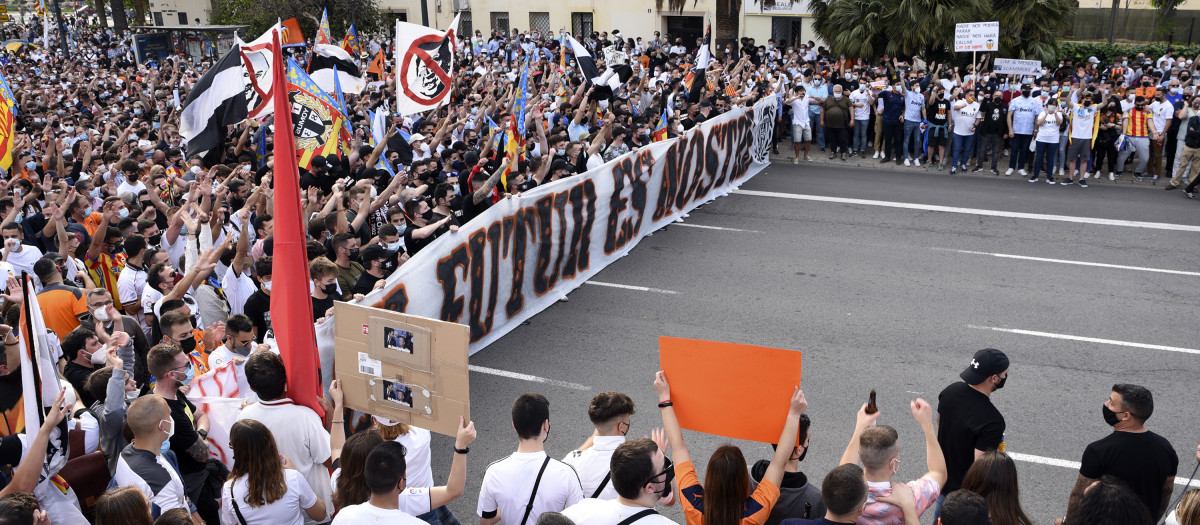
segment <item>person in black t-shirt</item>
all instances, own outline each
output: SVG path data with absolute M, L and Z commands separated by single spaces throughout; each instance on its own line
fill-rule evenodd
M 489 176 L 482 168 L 472 174 L 469 183 L 469 191 L 463 193 L 462 206 L 462 213 L 459 221 L 464 224 L 485 211 L 492 205 L 491 195 L 493 190 L 499 182 L 501 175 L 513 160 L 506 156 L 501 162 L 498 169 Z M 409 249 L 409 254 L 415 254 L 415 250 Z
M 439 220 L 435 220 L 435 215 L 432 209 L 425 200 L 413 200 L 405 203 L 405 211 L 411 218 L 412 225 L 404 232 L 404 244 L 409 254 L 415 255 L 439 236 L 447 232 L 456 232 L 459 228 L 454 222 L 453 214 L 443 217 Z
M 90 406 L 95 402 L 95 398 L 83 387 L 87 379 L 94 371 L 103 366 L 107 349 L 102 345 L 94 331 L 81 328 L 77 328 L 68 334 L 61 344 L 64 356 L 68 360 L 62 375 L 68 380 L 78 393 L 81 401 L 86 406 Z
M 371 244 L 361 251 L 361 262 L 364 266 L 364 271 L 354 285 L 353 293 L 365 295 L 372 291 L 378 282 L 383 281 L 390 272 L 388 260 L 395 254 L 379 244 Z
M 959 376 L 964 380 L 947 386 L 939 395 L 938 410 L 939 417 L 938 440 L 945 457 L 948 475 L 946 483 L 942 486 L 935 517 L 940 513 L 941 504 L 947 495 L 959 489 L 966 473 L 977 458 L 985 452 L 999 448 L 1003 441 L 1005 422 L 1003 417 L 990 400 L 990 395 L 1004 386 L 1009 370 L 1009 359 L 1002 351 L 990 348 L 977 351 L 968 366 Z
M 338 273 L 337 266 L 326 257 L 320 256 L 310 262 L 309 267 L 310 276 L 313 283 L 313 291 L 311 295 L 314 319 L 321 319 L 331 314 L 335 299 L 342 297 L 338 289 L 337 277 Z
M 1085 490 L 1103 476 L 1113 476 L 1127 485 L 1146 506 L 1156 523 L 1166 511 L 1173 488 L 1179 460 L 1169 440 L 1145 428 L 1145 421 L 1152 415 L 1154 406 L 1151 392 L 1143 386 L 1128 384 L 1116 384 L 1102 407 L 1102 414 L 1106 423 L 1113 427 L 1113 433 L 1088 445 L 1083 454 L 1079 476 L 1068 501 L 1068 516 L 1072 515 L 1072 508 L 1079 504 Z
M 256 329 L 256 342 L 262 344 L 271 326 L 270 301 L 272 262 L 272 256 L 264 256 L 255 261 L 254 270 L 261 288 L 252 293 L 244 305 L 243 312 L 249 318 Z
M 944 88 L 936 84 L 930 93 L 930 100 L 926 113 L 929 121 L 928 140 L 928 153 L 929 161 L 933 163 L 933 153 L 936 149 L 939 170 L 944 168 L 945 162 L 945 149 L 949 134 L 949 120 L 951 112 L 951 102 L 944 98 Z

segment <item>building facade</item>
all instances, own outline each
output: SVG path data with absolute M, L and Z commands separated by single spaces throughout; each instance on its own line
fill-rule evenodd
M 380 0 L 379 7 L 386 17 L 439 28 L 447 27 L 457 13 L 461 13 L 459 33 L 478 30 L 486 36 L 493 30 L 538 30 L 544 33 L 566 28 L 576 34 L 619 31 L 626 37 L 651 37 L 655 31 L 681 37 L 690 42 L 703 35 L 706 20 L 712 17 L 717 0 L 688 1 L 682 12 L 658 10 L 653 1 L 645 0 Z M 739 20 L 739 35 L 754 38 L 762 45 L 771 37 L 780 42 L 801 42 L 818 39 L 812 32 L 812 19 L 806 0 L 776 0 L 772 7 L 763 7 L 761 0 L 744 0 Z

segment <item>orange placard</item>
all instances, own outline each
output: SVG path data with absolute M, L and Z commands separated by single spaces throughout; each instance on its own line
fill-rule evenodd
M 660 365 L 670 385 L 673 407 L 682 428 L 737 439 L 769 443 L 776 443 L 782 430 L 794 388 L 800 385 L 802 352 L 798 351 L 739 344 L 666 337 L 660 337 Z

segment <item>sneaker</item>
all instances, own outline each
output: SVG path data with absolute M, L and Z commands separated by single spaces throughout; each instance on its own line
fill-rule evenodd
M 1000 172 L 996 169 L 994 168 L 990 170 L 993 175 L 995 176 L 999 176 Z
M 1030 183 L 1034 183 L 1038 181 L 1037 175 L 1032 177 L 1028 178 L 1028 182 Z
M 920 167 L 921 164 L 919 159 L 914 159 L 913 162 L 915 167 Z
M 952 167 L 951 168 L 949 174 L 952 175 L 956 174 L 956 168 Z
M 1024 168 L 1022 168 L 1018 170 L 1019 175 L 1024 176 L 1028 176 L 1028 174 Z
M 1196 198 L 1195 197 L 1195 195 L 1193 192 L 1187 191 L 1185 189 L 1185 194 L 1187 198 L 1192 199 Z
M 800 160 L 800 157 L 796 156 L 798 157 L 794 157 L 793 162 L 793 164 L 798 164 Z
M 849 153 L 849 157 L 852 158 L 854 158 L 857 154 L 857 152 L 853 152 L 853 151 Z
M 904 166 L 911 166 L 911 160 L 906 158 L 903 162 Z
M 805 161 L 812 162 L 813 159 L 809 156 L 805 156 L 804 159 Z
M 964 173 L 968 171 L 968 166 L 965 164 L 964 164 L 959 167 L 960 171 L 964 172 Z
M 1114 173 L 1110 171 L 1108 175 L 1108 179 L 1111 181 L 1115 181 L 1116 179 L 1116 177 Z
M 883 156 L 881 162 L 879 163 L 884 164 L 889 163 L 891 159 L 885 156 Z
M 831 152 L 830 155 L 829 159 L 831 160 L 835 159 L 836 155 L 837 155 L 836 152 Z
M 1133 176 L 1137 181 L 1143 181 L 1144 179 L 1142 175 L 1138 173 L 1134 173 Z
M 1066 186 L 1074 184 L 1075 181 L 1073 179 L 1068 177 L 1060 183 L 1061 185 Z
M 1088 187 L 1088 185 L 1086 181 L 1081 179 L 1078 183 L 1080 187 L 1084 188 Z
M 946 166 L 944 162 L 943 163 L 939 163 L 937 166 L 938 171 L 942 171 L 944 170 Z
M 1055 185 L 1056 183 L 1053 177 L 1054 176 L 1047 176 L 1046 181 L 1049 185 Z
M 983 169 L 981 165 L 976 165 L 972 171 L 973 172 L 981 172 Z
M 880 153 L 879 151 L 875 151 L 873 156 L 872 158 L 874 159 L 878 159 L 880 155 Z
M 1174 185 L 1168 185 L 1168 186 L 1164 188 L 1164 189 L 1168 191 L 1173 190 L 1178 188 L 1178 186 Z
M 1004 175 L 1007 176 L 1009 176 L 1013 174 L 1014 170 L 1013 168 L 1009 168 L 1005 171 Z

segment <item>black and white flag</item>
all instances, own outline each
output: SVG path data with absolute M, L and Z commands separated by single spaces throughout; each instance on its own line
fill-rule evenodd
M 247 102 L 243 95 L 245 88 L 244 73 L 239 48 L 236 44 L 228 53 L 200 78 L 187 97 L 182 111 L 179 132 L 187 143 L 187 156 L 200 155 L 221 145 L 224 139 L 226 126 L 238 123 L 247 118 Z
M 333 45 L 318 44 L 313 47 L 313 54 L 309 64 L 308 74 L 322 90 L 332 95 L 336 90 L 336 84 L 334 80 L 335 70 L 343 93 L 361 94 L 366 85 L 366 81 L 357 62 L 341 47 Z

